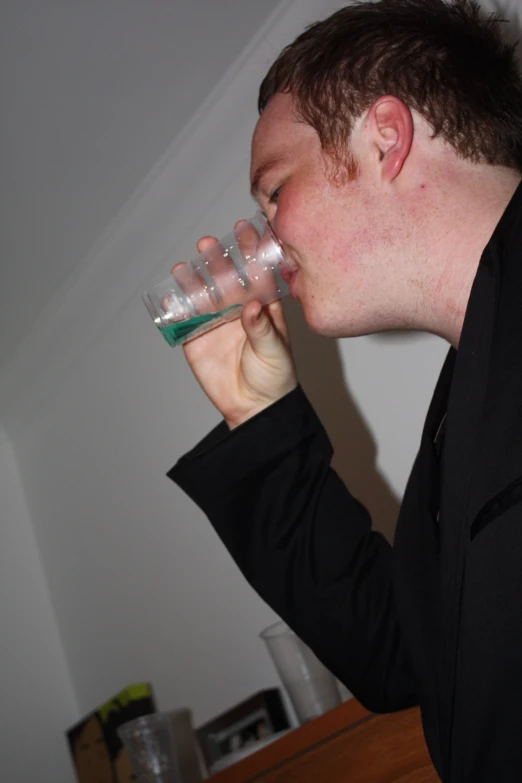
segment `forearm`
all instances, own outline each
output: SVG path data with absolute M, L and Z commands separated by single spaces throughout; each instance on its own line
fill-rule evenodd
M 349 493 L 330 466 L 332 451 L 327 435 L 300 388 L 229 435 L 223 424 L 175 466 L 169 474 L 195 501 L 206 514 L 251 585 L 368 707 L 380 711 L 398 709 L 416 702 L 393 604 L 391 569 L 392 549 L 382 536 L 372 532 L 368 512 Z

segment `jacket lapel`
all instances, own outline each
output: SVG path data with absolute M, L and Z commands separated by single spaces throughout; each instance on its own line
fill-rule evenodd
M 514 499 L 516 486 L 522 476 L 522 220 L 518 220 L 510 237 L 509 247 L 500 245 L 493 246 L 498 272 L 498 313 L 495 326 L 495 335 L 489 362 L 489 377 L 477 455 L 477 472 L 470 499 L 469 520 L 471 526 L 480 525 L 485 511 L 489 510 L 491 520 L 492 505 L 501 495 L 507 503 Z
M 473 285 L 457 354 L 448 399 L 445 441 L 441 459 L 440 538 L 440 562 L 443 566 L 439 575 L 439 627 L 442 633 L 438 664 L 440 730 L 443 756 L 450 760 L 452 718 L 460 611 L 460 599 L 469 534 L 469 509 L 472 481 L 475 469 L 479 435 L 488 383 L 488 367 L 496 313 L 496 264 L 489 245 L 481 260 Z

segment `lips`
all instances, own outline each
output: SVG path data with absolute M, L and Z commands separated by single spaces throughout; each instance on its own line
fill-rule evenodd
M 298 288 L 297 284 L 299 275 L 298 274 L 299 270 L 294 270 L 289 285 L 289 292 L 292 298 L 300 304 L 301 304 L 301 300 L 298 293 Z
M 285 264 L 280 267 L 281 276 L 286 283 L 289 284 L 296 271 L 296 270 L 286 264 Z
M 288 259 L 284 259 L 286 260 L 280 265 L 280 270 L 281 276 L 286 283 L 290 284 L 291 280 L 298 270 L 298 267 L 292 263 Z
M 299 267 L 288 261 L 288 259 L 285 259 L 285 262 L 280 265 L 279 269 L 282 279 L 286 282 L 289 287 L 289 291 L 291 296 L 295 299 L 297 299 L 295 292 L 295 283 Z

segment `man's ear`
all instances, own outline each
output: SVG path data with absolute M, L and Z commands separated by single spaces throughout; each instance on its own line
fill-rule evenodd
M 414 128 L 411 112 L 404 102 L 393 96 L 383 96 L 374 103 L 368 113 L 367 120 L 371 135 L 372 145 L 379 163 L 382 179 L 390 184 L 399 175 L 410 152 L 413 140 Z

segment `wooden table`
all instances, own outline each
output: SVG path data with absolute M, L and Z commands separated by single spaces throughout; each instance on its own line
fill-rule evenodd
M 381 783 L 440 783 L 429 757 L 422 730 L 419 709 L 414 709 L 387 715 L 377 715 L 366 710 L 355 699 L 351 699 L 332 711 L 304 725 L 252 755 L 211 777 L 212 783 L 303 783 Z

